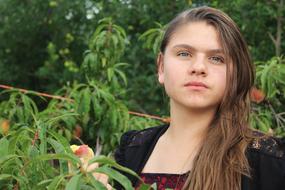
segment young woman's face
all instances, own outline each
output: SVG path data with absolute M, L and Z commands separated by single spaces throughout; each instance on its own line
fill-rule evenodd
M 195 22 L 183 25 L 174 32 L 165 50 L 165 54 L 161 54 L 158 58 L 159 72 L 158 70 L 159 82 L 164 85 L 166 92 L 174 103 L 184 106 L 191 109 L 213 109 L 217 107 L 221 101 L 224 95 L 226 84 L 226 68 L 228 64 L 225 61 L 225 56 L 223 53 L 221 45 L 219 41 L 217 32 L 214 27 L 204 22 Z

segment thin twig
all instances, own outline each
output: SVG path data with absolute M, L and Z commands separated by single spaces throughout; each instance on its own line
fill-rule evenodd
M 102 149 L 102 145 L 100 144 L 100 140 L 98 136 L 96 139 L 96 149 L 95 156 L 97 156 L 101 154 Z
M 54 99 L 65 100 L 73 102 L 74 100 L 60 96 L 47 94 L 48 93 L 44 93 L 33 91 L 20 88 L 16 88 L 11 86 L 3 85 L 0 84 L 0 88 L 12 90 L 17 90 L 23 93 L 26 93 L 31 92 L 39 96 L 47 97 L 50 98 Z
M 278 114 L 276 112 L 273 107 L 269 101 L 266 101 L 266 102 L 273 114 L 277 123 L 277 127 L 282 127 L 283 121 L 285 124 L 284 119 L 284 118 Z
M 80 138 L 75 135 L 72 137 L 75 138 L 77 140 L 83 145 L 85 144 Z
M 47 97 L 49 98 L 62 100 L 66 100 L 72 102 L 74 102 L 74 100 L 72 99 L 60 96 L 47 94 L 48 93 L 43 93 L 30 90 L 20 88 L 16 88 L 11 86 L 5 85 L 1 85 L 0 83 L 0 88 L 4 89 L 17 90 L 23 93 L 26 93 L 31 92 L 39 96 Z M 138 116 L 143 117 L 159 120 L 165 123 L 169 123 L 170 122 L 170 118 L 164 118 L 157 116 L 155 116 L 147 114 L 140 113 L 132 111 L 129 111 L 129 114 Z

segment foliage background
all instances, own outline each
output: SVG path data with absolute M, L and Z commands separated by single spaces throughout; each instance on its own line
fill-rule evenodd
M 0 4 L 0 21 L 1 25 L 0 34 L 1 43 L 0 47 L 0 81 L 3 83 L 38 91 L 53 93 L 63 86 L 74 81 L 82 81 L 82 77 L 78 72 L 78 68 L 83 63 L 84 53 L 87 49 L 90 37 L 98 25 L 98 21 L 106 17 L 111 17 L 114 22 L 126 30 L 129 41 L 121 61 L 131 64 L 126 71 L 127 77 L 131 82 L 127 87 L 129 97 L 127 103 L 130 108 L 138 111 L 161 115 L 167 114 L 167 103 L 164 92 L 156 83 L 155 54 L 142 46 L 145 41 L 139 40 L 139 36 L 147 30 L 156 26 L 155 22 L 165 24 L 179 12 L 190 7 L 205 5 L 216 7 L 225 11 L 238 23 L 249 45 L 254 61 L 268 61 L 274 56 L 280 56 L 284 51 L 284 40 L 282 40 L 282 34 L 284 30 L 284 2 L 280 0 L 237 0 L 233 1 L 217 0 L 212 1 L 200 0 L 195 1 L 183 0 L 176 1 L 170 0 L 153 1 L 149 0 L 134 1 L 130 0 L 111 0 L 107 1 L 91 0 L 50 0 L 45 2 L 36 0 L 2 0 Z M 277 40 L 278 18 L 282 19 L 280 31 L 281 35 L 278 46 L 280 50 L 276 54 L 276 48 L 270 36 Z M 145 90 L 140 90 L 143 85 Z
M 168 101 L 163 89 L 157 82 L 155 61 L 160 38 L 164 27 L 176 14 L 188 8 L 206 5 L 218 8 L 226 12 L 239 26 L 248 44 L 256 69 L 256 84 L 251 94 L 252 106 L 251 123 L 253 127 L 276 136 L 285 137 L 285 60 L 283 56 L 285 52 L 284 32 L 285 28 L 285 11 L 284 0 L 180 0 L 71 0 L 0 0 L 0 84 L 4 84 L 32 90 L 23 94 L 16 91 L 0 91 L 0 119 L 1 129 L 0 152 L 8 157 L 0 159 L 0 165 L 6 163 L 5 167 L 0 168 L 0 174 L 5 173 L 0 179 L 10 180 L 11 184 L 8 188 L 14 188 L 17 184 L 28 189 L 33 185 L 57 184 L 57 181 L 49 181 L 51 176 L 58 175 L 57 180 L 62 180 L 62 184 L 56 187 L 63 188 L 68 182 L 69 177 L 64 174 L 66 165 L 60 164 L 58 171 L 48 168 L 58 168 L 56 164 L 50 165 L 35 161 L 34 156 L 41 156 L 42 161 L 50 159 L 49 153 L 62 153 L 70 155 L 69 143 L 87 143 L 96 151 L 96 155 L 107 155 L 111 157 L 122 133 L 132 129 L 141 129 L 160 124 L 161 121 L 129 115 L 130 110 L 165 117 L 169 116 Z M 64 96 L 65 100 L 41 98 L 31 91 L 37 91 Z M 47 175 L 33 176 L 33 172 L 24 172 L 23 165 L 29 171 L 33 167 L 42 171 L 48 170 Z M 84 179 L 87 185 L 93 186 L 89 178 L 78 171 L 74 180 Z M 56 157 L 66 160 L 78 162 L 71 157 Z M 18 142 L 20 138 L 24 142 L 24 146 Z M 59 146 L 62 152 L 55 152 Z M 2 147 L 13 146 L 8 150 Z M 33 183 L 26 180 L 34 179 Z M 20 178 L 25 174 L 27 178 Z

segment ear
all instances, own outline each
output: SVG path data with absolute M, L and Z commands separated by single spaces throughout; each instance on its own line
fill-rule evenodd
M 158 76 L 158 80 L 160 84 L 164 84 L 164 64 L 163 59 L 164 61 L 163 55 L 164 57 L 163 53 L 160 52 L 157 58 L 157 64 Z

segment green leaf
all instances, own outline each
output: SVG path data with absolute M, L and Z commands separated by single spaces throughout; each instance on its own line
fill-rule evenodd
M 0 174 L 0 181 L 3 180 L 5 180 L 11 178 L 15 179 L 17 181 L 22 185 L 23 183 L 27 183 L 29 181 L 27 179 L 19 176 L 19 177 L 14 175 L 8 174 Z
M 112 106 L 109 112 L 110 116 L 110 119 L 111 127 L 115 128 L 113 127 L 117 127 L 118 113 L 116 109 L 116 107 Z
M 83 116 L 83 115 L 88 114 L 90 110 L 91 96 L 90 88 L 89 87 L 85 88 L 82 92 L 81 90 L 80 97 L 81 95 L 78 109 L 78 113 Z
M 117 37 L 118 36 L 112 35 L 112 37 L 111 37 L 114 44 L 114 48 L 116 48 L 119 41 Z
M 48 120 L 48 125 L 50 126 L 55 122 L 56 122 L 65 117 L 74 116 L 78 116 L 78 114 L 76 113 L 65 113 L 67 114 L 63 114 L 59 116 L 55 117 L 53 117 L 53 118 Z
M 108 27 L 108 25 L 106 24 L 101 24 L 96 28 L 96 29 L 93 36 L 95 37 L 99 35 L 99 33 L 103 31 L 104 29 Z M 100 21 L 98 22 L 100 23 Z
M 113 29 L 114 27 L 118 32 L 119 30 L 119 33 L 123 36 L 121 37 L 126 38 L 126 34 L 125 30 L 121 27 L 117 25 L 113 25 Z
M 155 183 L 154 182 L 151 186 L 151 187 L 153 190 L 157 190 L 157 184 Z
M 0 153 L 1 157 L 4 156 L 8 155 L 8 153 L 9 141 L 4 137 L 0 139 Z
M 140 34 L 139 40 L 142 40 L 151 34 L 156 33 L 157 32 L 157 28 L 153 28 L 151 29 L 150 29 L 145 32 L 141 35 Z
M 261 118 L 256 117 L 256 119 L 258 123 L 258 129 L 259 129 L 264 132 L 268 132 L 268 130 L 269 126 L 268 126 L 264 123 L 265 122 L 260 119 Z
M 4 180 L 9 178 L 13 178 L 13 176 L 9 174 L 0 174 L 0 180 Z
M 79 190 L 79 189 L 81 174 L 73 176 L 67 184 L 65 190 Z
M 108 61 L 107 60 L 104 56 L 103 58 L 102 56 L 101 61 L 103 68 L 106 66 Z
M 40 181 L 37 185 L 40 186 L 44 186 L 42 185 L 46 186 L 46 184 L 51 182 L 53 180 L 51 179 L 48 179 Z
M 124 66 L 129 66 L 129 64 L 128 63 L 120 62 L 121 63 L 116 63 L 114 66 L 114 68 L 116 68 Z
M 138 178 L 140 177 L 133 171 L 128 168 L 122 166 L 117 163 L 113 160 L 105 156 L 97 156 L 95 157 L 89 161 L 89 164 L 96 162 L 96 163 L 103 164 L 107 164 L 112 166 L 120 170 L 128 173 Z
M 38 113 L 38 109 L 36 104 L 33 100 L 33 99 L 27 96 L 29 103 L 31 108 L 33 108 L 33 114 L 37 115 L 36 114 Z M 42 96 L 37 95 L 36 92 L 32 91 L 30 91 L 27 93 L 25 94 L 34 95 L 42 100 L 46 101 L 44 100 L 46 99 Z
M 114 73 L 114 71 L 112 67 L 110 68 L 108 68 L 107 71 L 107 75 L 108 81 L 111 81 L 113 77 Z
M 62 175 L 55 177 L 52 181 L 47 188 L 49 190 L 56 190 L 62 181 L 64 180 L 65 176 L 66 175 Z
M 103 112 L 103 109 L 100 104 L 98 98 L 94 95 L 93 97 L 92 95 L 93 108 L 95 116 L 94 120 L 95 119 L 97 120 L 100 119 Z
M 151 185 L 143 183 L 139 186 L 139 190 L 151 190 Z
M 9 148 L 8 150 L 10 154 L 12 154 L 16 152 L 16 147 L 18 146 L 16 146 L 21 136 L 23 131 L 25 130 L 23 126 L 22 128 L 17 130 L 12 136 L 12 138 L 10 138 Z
M 94 171 L 96 172 L 103 173 L 107 175 L 111 178 L 116 180 L 117 181 L 123 186 L 125 190 L 133 190 L 132 184 L 129 179 L 125 176 L 123 175 L 119 172 L 106 166 L 101 166 L 103 167 L 96 168 Z
M 67 139 L 70 140 L 71 140 L 72 136 L 70 129 L 64 129 L 64 133 Z M 86 124 L 88 122 L 87 120 Z
M 261 84 L 262 90 L 264 90 L 267 94 L 267 88 L 266 83 L 267 85 L 266 81 L 268 76 L 269 68 L 270 67 L 266 65 L 263 70 L 261 74 Z
M 38 155 L 39 155 L 39 151 L 36 146 L 30 146 L 29 149 L 29 156 L 32 158 Z
M 50 145 L 51 144 L 56 153 L 65 153 L 65 150 L 63 145 L 53 139 L 49 138 L 48 137 L 47 141 Z M 62 174 L 68 171 L 68 169 L 67 162 L 65 161 L 60 160 L 59 162 L 60 164 L 60 173 Z
M 40 153 L 43 154 L 47 153 L 47 143 L 46 136 L 47 128 L 45 124 L 41 124 L 40 126 L 39 124 L 39 138 L 41 142 L 40 145 Z
M 21 98 L 22 96 L 22 100 L 24 105 L 24 109 L 25 121 L 26 122 L 28 121 L 29 117 L 33 111 L 30 105 L 29 100 L 26 95 L 22 95 Z
M 11 155 L 1 156 L 0 159 L 0 169 L 2 167 L 5 162 L 10 160 L 11 159 L 17 158 L 21 156 L 15 155 L 13 155 L 9 154 Z
M 65 151 L 65 152 L 69 153 L 73 153 L 72 152 L 70 148 L 70 145 L 66 138 L 65 138 L 59 134 L 52 131 L 53 130 L 48 130 L 48 134 L 49 134 L 53 137 L 62 145 L 63 145 L 63 147 Z
M 119 73 L 119 75 L 122 79 L 125 85 L 127 85 L 127 78 L 125 74 L 126 73 L 124 73 L 118 69 L 115 69 L 115 71 L 118 75 Z
M 159 37 L 157 37 L 154 42 L 153 45 L 153 51 L 156 55 L 159 51 L 160 44 L 161 42 L 161 38 Z
M 94 176 L 90 173 L 89 172 L 88 176 L 90 180 L 92 186 L 97 190 L 107 190 L 107 189 L 104 184 L 103 185 L 100 181 L 96 180 Z
M 80 159 L 74 155 L 72 154 L 42 154 L 44 155 L 40 155 L 36 157 L 36 159 L 43 160 L 55 160 L 53 159 L 65 160 L 70 161 L 75 164 L 78 163 L 80 163 Z

